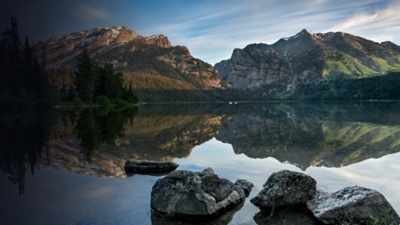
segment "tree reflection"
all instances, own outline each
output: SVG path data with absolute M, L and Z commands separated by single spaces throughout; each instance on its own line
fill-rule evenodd
M 99 140 L 98 139 L 98 132 L 96 127 L 96 123 L 94 113 L 92 110 L 84 110 L 80 115 L 76 128 L 77 132 L 77 136 L 80 140 L 80 146 L 82 147 L 82 151 L 86 156 L 88 159 L 92 155 L 94 150 L 98 145 Z
M 137 113 L 137 109 L 133 107 L 129 108 L 113 108 L 90 109 L 79 111 L 58 111 L 54 110 L 25 112 L 0 112 L 0 169 L 6 173 L 10 181 L 18 186 L 19 194 L 23 194 L 25 189 L 25 180 L 28 170 L 33 175 L 35 171 L 39 169 L 41 165 L 50 165 L 49 150 L 49 142 L 53 139 L 60 139 L 63 135 L 59 133 L 65 132 L 66 125 L 75 126 L 75 131 L 80 142 L 81 151 L 89 161 L 95 150 L 102 144 L 115 145 L 116 138 L 124 135 L 124 124 Z
M 78 121 L 76 126 L 77 136 L 80 141 L 80 145 L 85 156 L 89 160 L 93 153 L 96 148 L 103 144 L 114 146 L 117 138 L 124 136 L 124 124 L 130 119 L 137 113 L 137 108 L 131 108 L 125 109 L 105 107 L 106 108 L 95 109 L 88 109 L 84 110 L 80 113 Z
M 23 194 L 25 186 L 25 176 L 28 169 L 33 175 L 36 168 L 39 168 L 39 163 L 43 147 L 48 140 L 51 128 L 54 121 L 54 111 L 41 112 L 33 111 L 34 112 L 25 113 L 19 112 L 1 113 L 0 118 L 0 168 L 8 175 L 8 179 L 18 186 L 19 194 Z

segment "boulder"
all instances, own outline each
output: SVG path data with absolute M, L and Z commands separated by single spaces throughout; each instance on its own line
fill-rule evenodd
M 127 175 L 139 174 L 156 175 L 165 175 L 176 169 L 179 166 L 173 162 L 167 162 L 147 161 L 127 160 L 125 163 L 125 171 Z
M 255 197 L 250 200 L 255 205 L 260 208 L 282 206 L 287 206 L 305 203 L 309 200 L 315 195 L 316 191 L 316 181 L 311 177 L 305 174 L 297 172 L 287 170 L 283 170 L 274 173 L 271 175 L 263 186 L 264 188 Z
M 307 207 L 311 210 L 315 217 L 326 224 L 342 224 L 346 223 L 357 224 L 400 224 L 400 218 L 389 202 L 385 198 L 382 194 L 374 190 L 356 186 L 351 187 L 347 187 L 334 193 L 318 192 L 314 198 L 307 202 Z
M 237 185 L 228 180 L 218 177 L 210 167 L 200 172 L 185 171 L 181 170 L 172 172 L 164 178 L 157 180 L 152 189 L 151 196 L 151 209 L 164 217 L 186 217 L 204 219 L 208 219 L 213 218 L 233 207 L 243 202 L 246 198 L 246 194 L 241 185 Z M 252 186 L 251 182 L 246 182 L 248 187 Z M 239 183 L 244 184 L 245 180 Z

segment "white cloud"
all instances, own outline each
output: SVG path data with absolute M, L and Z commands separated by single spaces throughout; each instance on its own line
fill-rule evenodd
M 400 10 L 400 4 L 392 5 L 384 9 L 380 9 L 374 12 L 370 13 L 366 13 L 364 12 L 353 16 L 344 22 L 337 25 L 332 28 L 332 30 L 348 30 L 354 28 L 360 29 L 360 27 L 365 29 L 365 28 L 369 29 L 373 27 L 385 27 L 389 25 L 393 25 L 400 26 L 400 20 L 399 22 L 400 16 L 399 12 Z

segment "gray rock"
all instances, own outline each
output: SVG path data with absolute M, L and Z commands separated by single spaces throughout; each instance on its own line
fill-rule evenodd
M 244 179 L 238 179 L 235 183 L 235 185 L 237 185 L 243 189 L 246 195 L 246 197 L 248 197 L 252 189 L 253 185 L 254 184 Z
M 267 207 L 286 206 L 294 205 L 302 203 L 305 203 L 309 200 L 315 195 L 316 191 L 316 181 L 311 177 L 302 173 L 287 170 L 283 170 L 274 173 L 271 175 L 263 186 L 264 188 L 255 197 L 251 199 L 251 202 L 258 207 L 263 208 Z
M 360 224 L 400 224 L 400 219 L 397 213 L 383 195 L 374 190 L 356 186 L 351 187 L 347 187 L 334 193 L 319 192 L 313 199 L 307 202 L 307 206 L 311 210 L 315 217 L 326 224 L 339 224 L 343 223 Z
M 246 195 L 241 185 L 236 185 L 228 180 L 219 178 L 210 167 L 201 172 L 181 171 L 173 171 L 167 176 L 158 180 L 152 188 L 151 197 L 151 208 L 157 213 L 167 217 L 187 217 L 207 219 L 218 215 L 232 207 L 241 203 L 245 200 Z M 247 186 L 253 185 L 248 184 Z

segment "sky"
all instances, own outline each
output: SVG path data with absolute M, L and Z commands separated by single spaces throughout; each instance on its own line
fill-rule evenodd
M 28 35 L 30 41 L 44 40 L 48 38 L 73 32 L 100 27 L 125 26 L 133 30 L 141 36 L 150 36 L 156 34 L 162 34 L 167 36 L 173 45 L 186 45 L 193 56 L 213 65 L 222 60 L 230 58 L 234 48 L 243 48 L 250 43 L 260 43 L 273 44 L 281 38 L 292 36 L 304 29 L 316 33 L 334 31 L 340 31 L 360 36 L 377 42 L 388 41 L 400 44 L 400 0 L 228 0 L 90 0 L 1 0 L 0 5 L 0 32 L 9 26 L 11 15 L 17 18 L 21 39 Z

